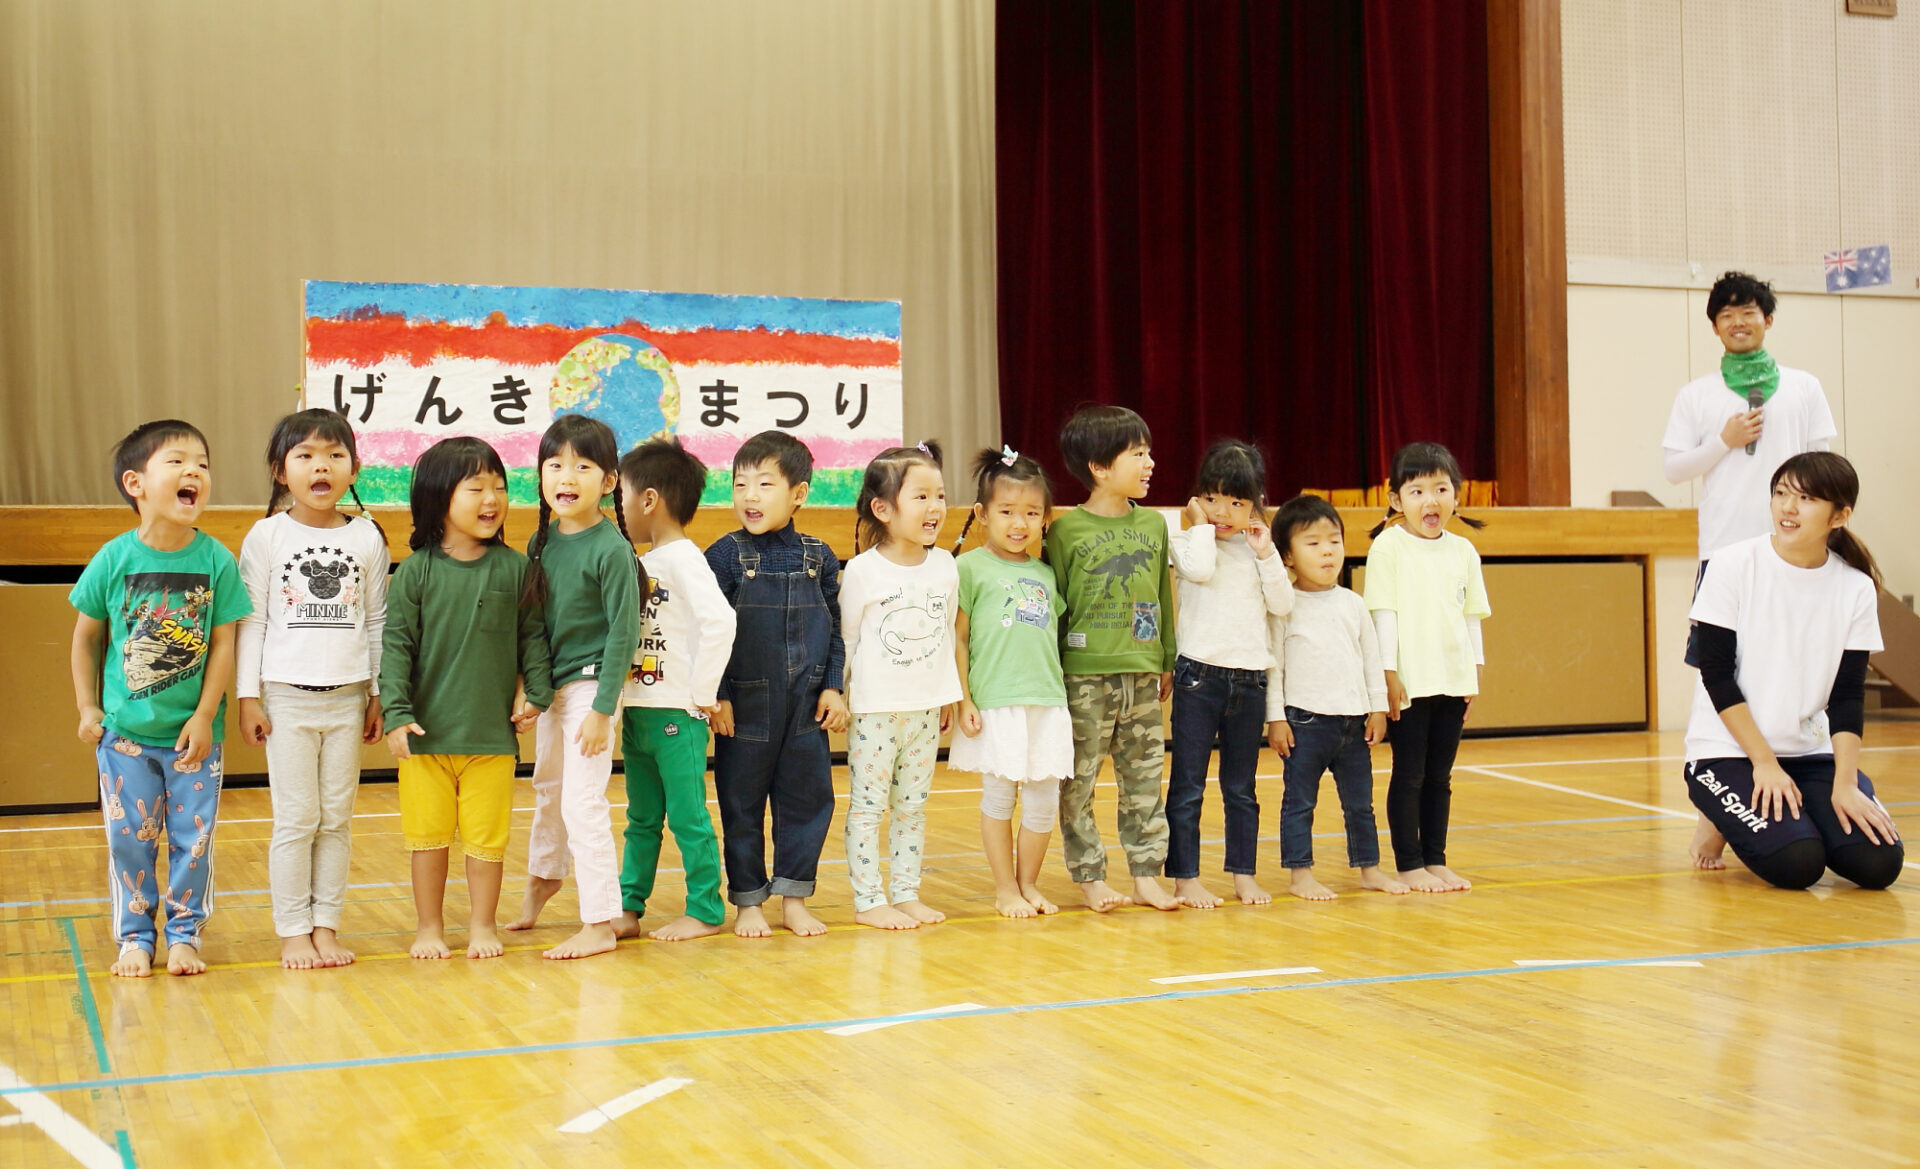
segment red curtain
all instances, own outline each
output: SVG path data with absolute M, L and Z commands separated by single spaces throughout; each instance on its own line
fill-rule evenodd
M 1216 437 L 1246 437 L 1268 452 L 1277 499 L 1303 486 L 1357 486 L 1383 478 L 1392 448 L 1419 437 L 1452 445 L 1471 477 L 1491 475 L 1490 307 L 1483 9 L 1479 4 L 1417 0 L 1174 3 L 1169 0 L 1000 0 L 996 60 L 1001 403 L 1006 439 L 1066 480 L 1056 447 L 1059 426 L 1081 401 L 1120 403 L 1141 412 L 1155 433 L 1154 504 L 1184 500 L 1203 448 Z

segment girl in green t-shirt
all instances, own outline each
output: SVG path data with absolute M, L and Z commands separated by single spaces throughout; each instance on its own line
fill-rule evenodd
M 1057 584 L 1051 567 L 1036 557 L 1051 510 L 1050 485 L 1036 461 L 1005 448 L 982 451 L 974 464 L 978 498 L 960 538 L 961 546 L 976 520 L 985 528 L 985 545 L 959 556 L 959 611 L 954 634 L 963 695 L 948 767 L 982 774 L 982 840 L 996 883 L 996 908 L 1002 916 L 1022 918 L 1058 911 L 1036 885 L 1057 815 L 1059 782 L 1073 773 L 1073 740 L 1059 653 Z M 1023 808 L 1016 855 L 1011 819 L 1017 794 Z

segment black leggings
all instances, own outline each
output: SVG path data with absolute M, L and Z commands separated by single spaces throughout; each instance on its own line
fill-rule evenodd
M 1467 703 L 1465 697 L 1433 696 L 1415 698 L 1390 727 L 1392 766 L 1386 806 L 1395 866 L 1402 872 L 1445 863 L 1451 794 L 1450 776 L 1463 729 Z
M 1736 857 L 1760 878 L 1777 887 L 1796 890 L 1811 887 L 1828 869 L 1865 889 L 1885 889 L 1899 877 L 1904 863 L 1904 847 L 1898 840 L 1875 845 L 1857 828 L 1850 834 L 1841 827 L 1832 805 L 1834 761 L 1831 755 L 1782 758 L 1778 761 L 1802 794 L 1800 819 L 1766 820 L 1755 812 L 1751 761 L 1737 757 L 1688 762 L 1685 774 L 1690 799 L 1725 838 Z M 1863 773 L 1858 775 L 1860 790 L 1871 798 L 1875 792 L 1872 783 Z

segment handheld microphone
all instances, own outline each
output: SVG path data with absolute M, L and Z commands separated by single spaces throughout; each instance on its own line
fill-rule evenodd
M 1757 388 L 1750 390 L 1746 400 L 1750 411 L 1761 409 L 1765 401 L 1762 392 Z M 1750 456 L 1754 454 L 1758 439 L 1748 442 L 1745 447 L 1746 453 Z

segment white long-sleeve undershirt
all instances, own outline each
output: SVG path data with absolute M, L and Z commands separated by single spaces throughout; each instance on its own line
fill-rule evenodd
M 1380 653 L 1382 668 L 1386 670 L 1397 671 L 1397 614 L 1394 610 L 1382 609 L 1372 613 Z M 1466 620 L 1468 636 L 1476 666 L 1485 664 L 1481 618 L 1469 616 Z
M 1711 434 L 1701 446 L 1689 451 L 1665 450 L 1664 471 L 1669 483 L 1679 484 L 1704 475 L 1729 453 L 1730 449 L 1717 434 Z

